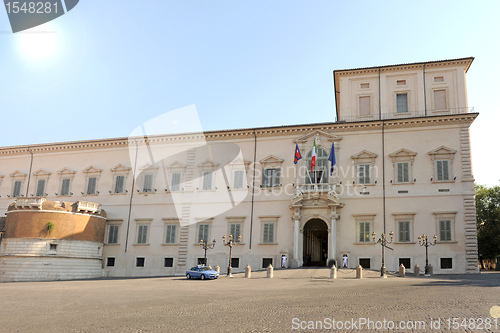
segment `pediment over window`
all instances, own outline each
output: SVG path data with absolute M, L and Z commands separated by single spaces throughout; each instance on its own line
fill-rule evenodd
M 21 179 L 26 177 L 27 175 L 27 174 L 20 171 L 18 170 L 16 170 L 10 174 L 11 177 L 17 179 Z
M 308 141 L 312 141 L 314 138 L 318 138 L 329 142 L 333 141 L 337 142 L 343 139 L 342 138 L 342 137 L 319 130 L 315 130 L 317 131 L 313 131 L 294 140 L 294 143 L 304 143 Z
M 77 173 L 73 170 L 69 168 L 66 167 L 62 169 L 57 172 L 59 175 L 64 176 L 71 176 Z
M 404 148 L 402 148 L 395 152 L 388 155 L 392 158 L 393 163 L 397 161 L 409 161 L 413 162 L 415 157 L 417 154 L 417 153 Z
M 152 163 L 147 163 L 143 165 L 139 168 L 139 169 L 143 171 L 147 171 L 148 170 L 153 171 L 159 169 L 159 167 L 151 164 Z
M 211 160 L 205 160 L 205 161 L 199 164 L 198 163 L 198 167 L 204 170 L 214 170 L 219 167 L 219 164 Z
M 260 159 L 260 164 L 265 167 L 271 168 L 274 167 L 279 167 L 284 161 L 284 160 L 280 158 L 273 155 L 270 155 L 265 158 L 261 160 Z
M 40 169 L 35 172 L 32 174 L 36 177 L 49 177 L 52 173 L 43 169 Z
M 238 157 L 238 158 L 229 163 L 227 163 L 233 167 L 243 167 L 248 168 L 248 167 L 251 163 L 251 162 L 240 157 Z
M 183 170 L 187 168 L 187 165 L 178 161 L 174 161 L 174 162 L 166 166 L 166 168 L 173 170 Z
M 444 146 L 441 146 L 427 153 L 431 156 L 432 160 L 447 159 L 453 159 L 454 155 L 457 151 Z
M 83 170 L 84 173 L 89 174 L 99 174 L 104 170 L 100 169 L 99 169 L 91 165 L 92 166 L 90 166 Z
M 378 155 L 372 152 L 365 150 L 362 151 L 350 157 L 355 160 L 356 163 L 374 163 L 376 158 L 378 157 Z
M 117 165 L 110 170 L 114 173 L 126 173 L 132 170 L 131 167 L 128 167 L 122 164 L 119 164 Z

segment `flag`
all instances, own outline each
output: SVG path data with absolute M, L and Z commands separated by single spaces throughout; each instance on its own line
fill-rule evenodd
M 296 146 L 294 160 L 294 164 L 298 164 L 297 163 L 302 157 L 297 143 Z
M 314 144 L 312 152 L 311 163 L 311 172 L 314 172 L 314 167 L 316 164 L 317 151 L 316 150 L 316 141 L 314 138 Z
M 333 173 L 334 166 L 336 163 L 335 150 L 334 146 L 334 142 L 332 140 L 332 147 L 330 152 L 329 159 L 328 159 L 331 163 L 331 176 Z

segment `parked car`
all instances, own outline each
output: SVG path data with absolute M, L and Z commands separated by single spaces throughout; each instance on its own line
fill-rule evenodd
M 186 278 L 189 279 L 196 278 L 200 278 L 201 280 L 210 279 L 216 279 L 219 277 L 219 273 L 206 266 L 196 266 L 186 271 Z

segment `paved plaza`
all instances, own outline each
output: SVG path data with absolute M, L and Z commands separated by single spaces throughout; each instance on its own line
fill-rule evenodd
M 399 278 L 391 273 L 387 279 L 380 279 L 377 271 L 364 271 L 364 280 L 355 279 L 355 270 L 339 270 L 337 280 L 329 280 L 329 269 L 276 269 L 273 280 L 265 278 L 266 272 L 253 272 L 252 279 L 245 279 L 243 274 L 235 274 L 234 279 L 223 276 L 214 281 L 187 280 L 182 277 L 45 282 L 0 283 L 0 306 L 1 310 L 0 331 L 5 332 L 287 332 L 292 331 L 369 332 L 500 332 L 500 319 L 497 325 L 490 312 L 493 306 L 493 315 L 500 305 L 500 272 L 484 272 L 478 275 L 467 275 Z

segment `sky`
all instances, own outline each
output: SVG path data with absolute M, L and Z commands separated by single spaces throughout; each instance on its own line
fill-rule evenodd
M 207 0 L 180 1 L 160 0 L 123 1 L 116 0 L 95 1 L 81 0 L 73 10 L 58 18 L 41 26 L 13 34 L 5 11 L 0 7 L 0 95 L 1 125 L 0 146 L 9 146 L 128 136 L 136 127 L 166 112 L 192 105 L 196 107 L 203 130 L 216 130 L 327 122 L 335 121 L 332 70 L 459 58 L 473 56 L 475 60 L 467 73 L 468 105 L 480 114 L 471 127 L 473 170 L 477 183 L 489 186 L 498 185 L 500 180 L 496 167 L 500 159 L 492 150 L 499 141 L 497 126 L 500 119 L 495 93 L 500 73 L 497 62 L 500 52 L 498 40 L 500 1 L 351 1 L 317 0 L 229 1 Z

